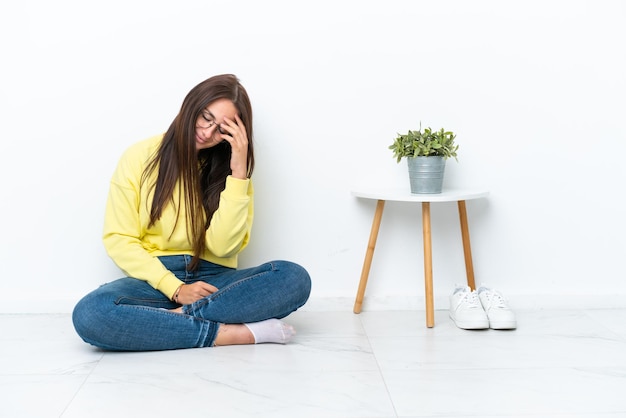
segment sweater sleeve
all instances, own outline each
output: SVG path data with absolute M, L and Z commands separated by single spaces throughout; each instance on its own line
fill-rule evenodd
M 209 228 L 206 233 L 206 244 L 209 251 L 216 256 L 226 258 L 235 256 L 248 245 L 253 218 L 253 187 L 250 179 L 241 180 L 228 175 L 226 182 L 225 189 L 221 192 L 219 206 L 212 216 Z
M 127 151 L 120 160 L 112 178 L 106 205 L 103 238 L 103 243 L 108 254 L 121 270 L 130 277 L 146 281 L 153 287 L 171 298 L 175 291 L 182 283 L 175 275 L 165 268 L 158 258 L 149 253 L 143 246 L 141 238 L 143 234 L 139 214 L 140 204 L 140 182 L 143 169 L 143 162 L 134 153 Z

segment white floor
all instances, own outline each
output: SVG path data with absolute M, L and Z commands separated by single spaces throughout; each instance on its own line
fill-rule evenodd
M 358 315 L 348 312 L 296 312 L 287 320 L 299 329 L 296 339 L 288 345 L 239 346 L 142 353 L 112 353 L 99 351 L 82 342 L 74 333 L 69 315 L 0 315 L 0 416 L 9 418 L 180 417 L 362 417 L 626 417 L 626 309 L 620 310 L 517 311 L 519 329 L 512 331 L 466 331 L 456 328 L 444 311 L 437 311 L 435 328 L 425 328 L 424 311 L 366 311 Z

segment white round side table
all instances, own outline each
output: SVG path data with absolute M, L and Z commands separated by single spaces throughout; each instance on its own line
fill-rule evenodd
M 365 189 L 352 190 L 352 195 L 358 198 L 371 199 L 377 202 L 357 293 L 353 311 L 357 314 L 361 312 L 362 305 L 383 212 L 386 201 L 392 201 L 422 203 L 422 220 L 423 234 L 425 289 L 426 309 L 426 327 L 434 327 L 434 313 L 431 234 L 430 203 L 443 202 L 457 202 L 458 207 L 468 286 L 475 290 L 475 283 L 472 258 L 466 207 L 466 201 L 486 197 L 490 193 L 486 190 L 454 189 L 443 190 L 440 194 L 413 194 L 406 190 L 400 189 Z

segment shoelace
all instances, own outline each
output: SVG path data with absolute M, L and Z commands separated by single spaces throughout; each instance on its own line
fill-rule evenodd
M 459 300 L 459 304 L 460 304 L 465 300 L 472 308 L 476 308 L 480 307 L 480 302 L 479 300 L 476 292 L 472 291 L 473 292 L 465 292 L 465 293 L 464 297 Z
M 499 293 L 491 291 L 486 291 L 486 293 L 487 299 L 489 303 L 489 307 L 502 308 L 508 308 L 504 299 Z

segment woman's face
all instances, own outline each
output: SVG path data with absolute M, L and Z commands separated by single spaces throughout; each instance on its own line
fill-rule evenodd
M 218 99 L 207 106 L 201 113 L 196 122 L 195 138 L 197 150 L 206 149 L 217 145 L 223 141 L 223 136 L 227 131 L 222 131 L 219 125 L 223 123 L 225 117 L 234 121 L 237 114 L 237 110 L 233 102 L 227 99 Z

